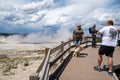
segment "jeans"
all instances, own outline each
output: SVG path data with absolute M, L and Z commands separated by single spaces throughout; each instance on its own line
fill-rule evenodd
M 77 46 L 81 44 L 82 40 L 75 40 L 74 42 L 75 46 Z

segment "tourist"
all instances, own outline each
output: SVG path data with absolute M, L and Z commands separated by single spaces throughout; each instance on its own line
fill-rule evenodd
M 77 29 L 74 29 L 72 36 L 72 37 L 74 41 L 74 43 L 76 47 L 79 46 L 84 39 L 84 33 L 82 29 L 80 24 L 78 24 L 76 28 Z
M 94 47 L 95 49 L 96 45 L 96 32 L 97 32 L 96 28 L 96 24 L 94 23 L 92 27 L 89 28 L 89 32 L 92 36 L 92 47 Z
M 99 49 L 98 56 L 98 65 L 93 67 L 95 68 L 94 69 L 98 71 L 102 71 L 101 65 L 102 63 L 103 58 L 101 57 L 105 54 L 108 58 L 108 65 L 109 69 L 108 70 L 108 74 L 112 75 L 113 71 L 113 55 L 115 48 L 117 44 L 117 40 L 118 36 L 117 35 L 118 33 L 117 28 L 114 27 L 114 23 L 113 20 L 108 20 L 107 22 L 107 26 L 104 27 L 96 33 L 104 35 L 102 37 L 102 43 Z

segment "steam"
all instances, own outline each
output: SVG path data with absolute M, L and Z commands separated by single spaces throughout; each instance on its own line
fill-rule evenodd
M 59 42 L 68 40 L 71 36 L 71 35 L 67 30 L 65 31 L 61 29 L 62 30 L 60 30 L 55 34 L 49 34 L 49 35 L 45 33 L 38 32 L 36 33 L 32 33 L 25 35 L 20 35 L 22 34 L 16 35 L 11 35 L 6 37 L 4 36 L 0 36 L 0 42 L 8 43 L 12 44 L 11 43 L 13 44 L 14 42 L 15 44 L 18 43 L 59 43 Z

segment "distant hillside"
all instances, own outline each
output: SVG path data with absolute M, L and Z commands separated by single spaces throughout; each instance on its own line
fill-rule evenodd
M 5 36 L 6 37 L 12 35 L 21 35 L 25 36 L 29 34 L 27 33 L 0 33 L 0 36 Z

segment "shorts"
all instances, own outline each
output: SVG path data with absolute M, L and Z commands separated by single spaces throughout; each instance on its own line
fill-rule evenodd
M 99 49 L 99 53 L 98 54 L 102 55 L 106 55 L 108 57 L 113 57 L 113 53 L 115 49 L 115 47 L 107 46 L 101 45 Z

